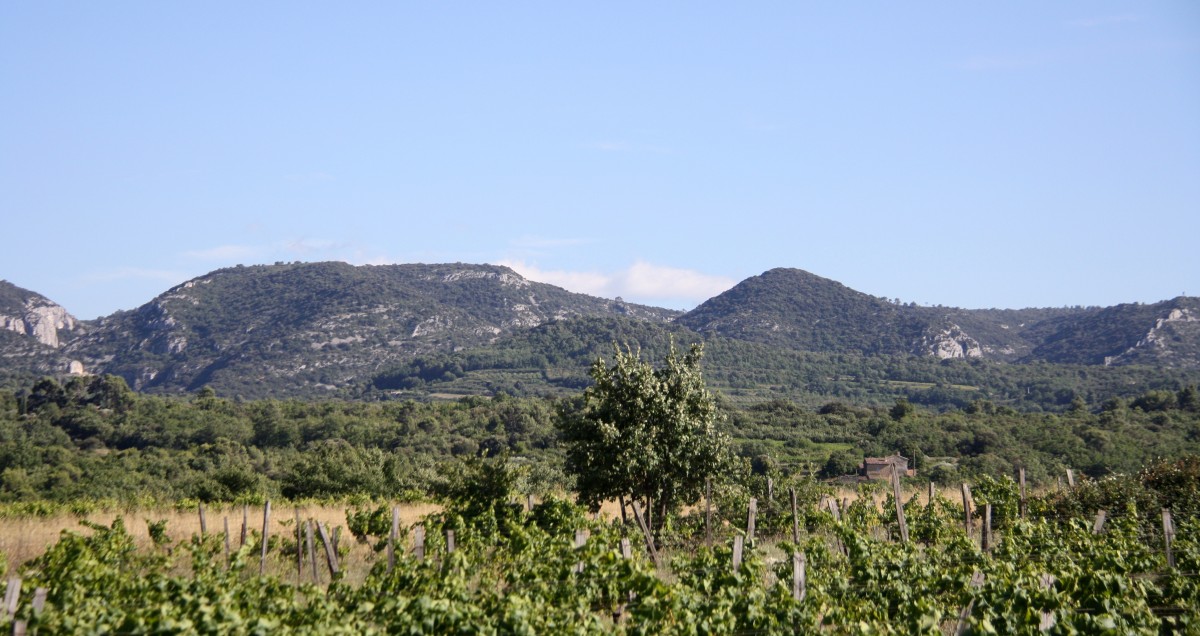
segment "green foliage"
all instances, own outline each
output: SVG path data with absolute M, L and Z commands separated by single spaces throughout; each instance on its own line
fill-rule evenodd
M 529 516 L 529 522 L 541 529 L 551 534 L 565 534 L 573 530 L 587 526 L 587 519 L 583 509 L 567 500 L 552 496 L 533 506 Z
M 149 536 L 154 545 L 159 546 L 163 546 L 171 542 L 172 539 L 166 533 L 167 520 L 164 519 L 156 521 L 146 520 L 147 527 Z
M 821 469 L 820 475 L 825 478 L 833 478 L 848 475 L 856 474 L 859 466 L 862 462 L 862 457 L 850 450 L 843 450 L 832 453 Z
M 1200 455 L 1188 455 L 1178 459 L 1157 461 L 1145 467 L 1135 474 L 1114 475 L 1095 480 L 1084 480 L 1068 491 L 1049 493 L 1038 501 L 1037 505 L 1063 516 L 1090 517 L 1104 509 L 1109 515 L 1135 519 L 1143 537 L 1158 541 L 1161 534 L 1161 518 L 1158 513 L 1163 509 L 1170 509 L 1177 524 L 1200 518 Z
M 387 540 L 391 533 L 392 523 L 392 516 L 391 507 L 386 504 L 381 504 L 373 508 L 358 506 L 346 510 L 347 528 L 355 538 L 362 542 L 368 542 L 371 537 L 375 537 L 374 551 L 379 551 L 385 548 L 387 544 Z
M 441 487 L 441 494 L 446 506 L 447 527 L 458 530 L 469 528 L 483 536 L 509 535 L 515 525 L 521 521 L 521 504 L 514 502 L 517 487 L 523 471 L 512 463 L 506 454 L 496 458 L 471 458 L 450 466 L 450 476 Z
M 733 568 L 730 541 L 719 538 L 714 548 L 676 550 L 666 571 L 656 570 L 638 546 L 629 560 L 620 555 L 621 526 L 586 523 L 583 510 L 558 499 L 501 534 L 484 534 L 473 525 L 459 527 L 456 551 L 448 554 L 436 519 L 426 519 L 428 553 L 424 561 L 400 556 L 390 571 L 382 559 L 356 584 L 343 579 L 322 588 L 254 574 L 259 547 L 254 539 L 226 560 L 220 539 L 194 537 L 170 551 L 139 547 L 119 519 L 110 526 L 84 524 L 89 534 L 65 531 L 56 544 L 20 571 L 26 586 L 48 589 L 45 611 L 36 614 L 23 602 L 14 618 L 40 633 L 122 633 L 601 634 L 946 634 L 1041 633 L 1044 621 L 1054 623 L 1049 633 L 1126 634 L 1192 633 L 1200 620 L 1200 587 L 1194 575 L 1200 568 L 1200 519 L 1180 519 L 1175 547 L 1176 569 L 1168 569 L 1159 546 L 1146 542 L 1135 516 L 1113 516 L 1102 534 L 1093 534 L 1088 517 L 1017 519 L 1001 534 L 993 550 L 984 552 L 963 531 L 958 510 L 939 497 L 928 507 L 906 506 L 915 541 L 901 544 L 877 533 L 880 517 L 859 506 L 861 525 L 849 515 L 840 525 L 822 512 L 795 542 L 746 544 L 741 567 Z M 805 555 L 807 584 L 803 601 L 792 598 L 792 554 Z M 290 555 L 295 546 L 280 540 L 269 546 L 271 553 Z M 591 535 L 579 546 L 574 531 L 587 529 Z M 12 630 L 5 617 L 0 628 Z
M 719 474 L 729 460 L 727 438 L 716 430 L 720 416 L 713 398 L 704 385 L 699 366 L 704 349 L 696 344 L 681 358 L 672 347 L 659 369 L 641 360 L 638 353 L 616 347 L 614 364 L 610 368 L 602 359 L 595 362 L 591 374 L 595 384 L 587 390 L 576 408 L 563 409 L 558 424 L 567 449 L 566 470 L 575 477 L 579 500 L 595 510 L 601 502 L 620 496 L 642 501 L 648 510 L 654 502 L 664 511 L 674 511 L 678 506 L 696 501 L 702 493 L 705 479 Z

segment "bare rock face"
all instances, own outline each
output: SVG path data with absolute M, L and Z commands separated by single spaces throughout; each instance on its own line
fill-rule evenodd
M 30 298 L 25 301 L 22 314 L 18 316 L 0 315 L 0 328 L 31 336 L 43 344 L 56 348 L 60 346 L 59 330 L 71 331 L 77 327 L 77 320 L 62 307 L 40 298 Z
M 930 354 L 940 359 L 955 358 L 966 358 L 981 357 L 984 351 L 979 342 L 962 330 L 958 325 L 950 324 L 949 326 L 925 338 L 924 349 Z

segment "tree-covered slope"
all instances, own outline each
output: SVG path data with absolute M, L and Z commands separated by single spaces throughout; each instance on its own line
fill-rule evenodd
M 810 352 L 932 356 L 938 358 L 981 358 L 1009 362 L 1041 362 L 1093 365 L 1142 365 L 1200 369 L 1200 299 L 1184 297 L 1152 304 L 1126 304 L 1105 308 L 967 309 L 905 305 L 861 293 L 836 282 L 797 269 L 774 269 L 744 281 L 677 319 L 678 323 L 698 332 Z
M 810 352 L 696 332 L 674 323 L 651 323 L 618 316 L 596 316 L 558 320 L 507 335 L 485 346 L 420 356 L 387 369 L 373 377 L 363 397 L 379 399 L 415 399 L 504 393 L 520 396 L 568 396 L 589 386 L 588 369 L 596 359 L 612 360 L 615 345 L 641 351 L 646 359 L 662 359 L 673 341 L 680 350 L 693 342 L 704 342 L 704 377 L 728 402 L 743 406 L 783 399 L 814 408 L 832 400 L 871 405 L 889 405 L 899 398 L 941 410 L 967 407 L 979 401 L 1026 411 L 1065 411 L 1076 399 L 1094 407 L 1110 397 L 1132 397 L 1150 389 L 1175 390 L 1200 382 L 1200 371 L 1139 365 L 1105 367 L 1037 362 L 1017 364 L 981 359 L 939 359 L 929 356 Z
M 780 268 L 749 278 L 677 319 L 679 323 L 699 332 L 810 351 L 891 354 L 909 352 L 928 327 L 927 322 L 902 306 L 855 291 L 839 283 L 800 270 Z
M 1063 323 L 1031 352 L 1030 358 L 1045 361 L 1096 365 L 1149 364 L 1173 367 L 1200 368 L 1200 299 L 1193 297 L 1178 297 L 1172 300 L 1151 304 L 1124 304 L 1096 310 L 1081 318 Z
M 553 319 L 579 315 L 622 314 L 663 322 L 676 312 L 591 297 L 525 279 L 505 267 L 463 264 L 366 266 L 356 267 L 340 262 L 225 268 L 175 287 L 142 307 L 102 319 L 90 335 L 69 344 L 68 351 L 87 360 L 89 368 L 121 375 L 139 389 L 194 390 L 207 384 L 221 391 L 248 396 L 300 394 L 322 388 L 342 388 L 389 365 L 417 355 L 483 345 L 501 335 Z
M 577 390 L 585 384 L 587 364 L 611 353 L 613 342 L 633 344 L 661 357 L 671 337 L 681 344 L 705 340 L 713 379 L 732 393 L 809 401 L 818 395 L 879 401 L 902 393 L 930 404 L 962 404 L 973 399 L 996 399 L 1016 404 L 1062 407 L 1074 397 L 1104 393 L 1118 374 L 1093 372 L 1095 366 L 1132 367 L 1122 381 L 1147 383 L 1131 389 L 1171 388 L 1200 370 L 1200 300 L 1184 297 L 1149 305 L 1133 304 L 1106 308 L 964 309 L 903 304 L 857 292 L 839 283 L 796 269 L 774 269 L 746 280 L 686 314 L 583 295 L 527 280 L 505 267 L 470 264 L 357 266 L 340 263 L 279 264 L 221 269 L 175 287 L 137 309 L 81 324 L 43 296 L 0 282 L 0 370 L 7 374 L 64 374 L 75 361 L 87 372 L 119 374 L 140 391 L 194 391 L 208 385 L 223 394 L 251 397 L 357 396 L 366 387 L 419 397 L 422 392 L 534 394 Z M 1012 368 L 951 363 L 946 360 L 1020 363 Z

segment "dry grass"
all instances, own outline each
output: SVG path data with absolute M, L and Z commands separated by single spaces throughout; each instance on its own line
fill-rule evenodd
M 50 546 L 57 542 L 64 530 L 89 535 L 92 531 L 82 524 L 83 520 L 108 526 L 119 516 L 141 549 L 153 547 L 148 528 L 148 522 L 166 521 L 166 532 L 174 545 L 183 542 L 202 531 L 198 510 L 178 511 L 167 509 L 133 511 L 100 511 L 81 517 L 65 514 L 40 517 L 0 518 L 0 552 L 4 555 L 11 570 L 41 555 Z M 346 525 L 346 505 L 273 506 L 269 519 L 268 531 L 273 536 L 294 537 L 296 518 L 321 522 L 331 530 Z M 223 535 L 227 524 L 232 548 L 236 550 L 239 546 L 244 515 L 249 529 L 262 531 L 264 507 L 234 507 L 205 510 L 207 534 Z M 348 547 L 345 570 L 365 574 L 376 557 L 369 547 L 358 543 L 343 529 L 342 544 Z M 441 508 L 433 504 L 404 504 L 399 506 L 401 526 L 412 526 L 423 516 L 437 511 Z M 276 558 L 277 563 L 268 562 L 270 570 L 281 575 L 289 573 L 295 578 L 294 560 L 288 565 Z M 323 564 L 323 554 L 318 550 L 318 560 Z
M 108 526 L 119 516 L 139 547 L 148 549 L 153 546 L 147 526 L 148 522 L 166 521 L 166 531 L 175 546 L 200 533 L 200 519 L 197 510 L 180 511 L 165 508 L 129 511 L 123 510 L 99 511 L 80 517 L 64 513 L 59 515 L 0 518 L 0 552 L 6 560 L 10 571 L 38 556 L 57 541 L 64 530 L 87 535 L 92 531 L 81 524 L 81 519 Z M 331 530 L 346 525 L 346 504 L 328 505 L 272 506 L 268 529 L 272 536 L 295 537 L 295 519 L 319 521 Z M 223 535 L 227 522 L 232 549 L 239 547 L 244 513 L 249 530 L 262 531 L 263 507 L 226 506 L 206 509 L 206 525 L 208 534 Z M 361 578 L 382 555 L 357 542 L 343 529 L 343 568 L 354 578 Z M 441 508 L 433 504 L 404 504 L 399 506 L 401 527 L 411 527 L 423 517 Z M 296 577 L 295 560 L 278 555 L 267 563 L 269 572 L 290 578 Z M 619 505 L 614 501 L 602 505 L 600 518 L 620 519 Z M 855 489 L 840 488 L 833 494 L 839 503 L 855 501 L 859 495 Z M 905 500 L 915 496 L 922 505 L 928 501 L 927 488 L 908 488 L 902 493 Z M 947 487 L 938 489 L 939 495 L 955 502 L 962 497 L 958 488 Z M 886 496 L 887 486 L 872 496 L 878 507 Z M 325 561 L 319 541 L 315 539 L 318 562 L 323 570 Z M 311 565 L 305 565 L 305 580 L 311 580 Z M 777 504 L 784 504 L 787 496 L 777 494 Z

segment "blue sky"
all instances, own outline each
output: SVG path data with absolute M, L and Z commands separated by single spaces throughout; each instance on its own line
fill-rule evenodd
M 177 283 L 233 263 L 336 260 L 358 263 L 456 262 L 508 264 L 531 278 L 598 295 L 684 309 L 772 267 L 798 267 L 875 295 L 927 304 L 969 307 L 1105 305 L 1200 294 L 1200 4 L 1188 2 L 827 3 L 581 2 L 441 3 L 168 2 L 2 3 L 0 12 L 0 278 L 45 294 L 84 319 L 138 306 Z

